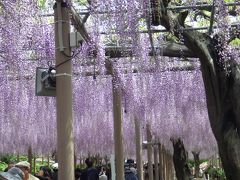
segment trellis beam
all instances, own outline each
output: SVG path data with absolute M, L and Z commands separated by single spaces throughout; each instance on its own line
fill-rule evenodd
M 167 10 L 180 10 L 178 11 L 183 10 L 191 9 L 206 10 L 211 10 L 212 6 L 212 4 L 203 4 L 199 5 L 195 5 L 183 6 L 185 5 L 181 6 L 173 6 L 167 7 Z M 92 11 L 91 14 L 108 14 L 108 13 L 112 14 L 116 13 L 120 13 L 120 11 L 94 11 L 93 13 Z M 226 3 L 222 5 L 224 6 L 230 7 L 233 6 L 240 6 L 240 2 L 234 2 L 230 3 Z M 82 9 L 81 11 L 83 12 L 79 12 L 76 14 L 82 15 L 86 15 L 90 13 L 90 12 L 88 9 Z M 49 17 L 54 15 L 51 13 L 47 14 L 42 14 L 41 17 Z M 219 6 L 214 6 L 217 7 Z
M 204 26 L 202 27 L 190 27 L 182 28 L 181 31 L 187 31 L 202 30 L 208 30 L 209 28 L 209 26 Z M 159 33 L 168 32 L 169 34 L 169 30 L 163 29 L 152 29 L 151 32 L 154 33 Z M 232 24 L 228 26 L 230 27 L 228 28 L 239 28 L 240 24 Z M 110 33 L 103 31 L 99 33 L 105 35 L 113 34 L 117 34 L 117 32 L 112 32 Z M 148 33 L 148 30 L 143 30 L 142 31 L 138 31 L 135 33 Z M 217 26 L 213 26 L 213 30 L 214 29 L 220 28 Z M 129 31 L 124 31 L 126 32 L 120 32 L 123 33 L 129 34 Z
M 187 47 L 179 43 L 165 43 L 160 47 L 155 47 L 155 55 L 158 56 L 178 57 L 185 57 L 192 58 L 196 58 L 196 55 L 190 51 Z M 107 46 L 105 49 L 105 55 L 110 57 L 111 58 L 131 57 L 136 56 L 137 52 L 133 52 L 132 47 L 128 47 L 112 46 Z M 153 53 L 150 47 L 148 55 L 153 57 Z
M 181 6 L 170 6 L 165 9 L 170 10 L 184 10 L 191 9 L 206 10 L 210 10 L 210 12 L 213 6 L 212 4 L 199 4 L 201 5 L 197 5 Z M 228 6 L 226 7 L 233 6 L 239 6 L 240 4 L 240 2 L 236 2 L 232 3 L 225 3 L 221 5 L 224 6 Z M 219 7 L 219 5 L 214 5 L 214 7 Z

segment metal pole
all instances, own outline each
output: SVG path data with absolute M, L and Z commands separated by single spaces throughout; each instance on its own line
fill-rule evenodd
M 71 50 L 69 46 L 70 20 L 67 4 L 61 0 L 57 1 L 54 7 L 55 31 L 55 46 L 56 70 L 57 74 L 64 74 L 56 77 L 56 93 L 57 115 L 57 144 L 58 166 L 58 180 L 74 180 L 74 148 L 73 139 L 72 116 L 72 85 L 71 78 L 72 68 L 71 61 L 68 56 L 71 56 Z
M 139 180 L 143 180 L 143 171 L 142 154 L 142 141 L 141 130 L 139 121 L 136 116 L 135 118 L 134 116 L 135 126 L 135 132 L 136 148 L 136 156 L 137 170 L 138 178 Z
M 152 138 L 150 126 L 151 125 L 147 124 L 147 129 L 146 127 L 147 133 L 147 143 L 148 141 L 147 145 L 147 149 L 148 163 L 148 170 L 149 180 L 153 180 L 153 169 L 152 156 L 153 152 L 152 143 L 151 145 Z

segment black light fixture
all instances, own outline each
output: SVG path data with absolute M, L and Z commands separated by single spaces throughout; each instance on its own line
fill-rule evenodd
M 45 68 L 41 67 L 37 67 L 36 72 L 35 90 L 35 94 L 38 96 L 52 96 L 52 97 L 56 96 L 56 71 L 54 67 Z

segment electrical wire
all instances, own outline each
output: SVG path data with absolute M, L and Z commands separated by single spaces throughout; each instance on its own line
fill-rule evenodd
M 56 65 L 55 68 L 56 68 L 66 63 L 74 58 L 79 55 L 82 50 L 82 47 L 79 51 L 71 56 L 67 55 L 66 54 L 62 52 L 65 56 L 69 58 L 69 59 L 66 60 Z
M 65 53 L 64 51 L 60 51 L 63 55 L 69 58 L 72 58 L 71 54 L 70 56 Z

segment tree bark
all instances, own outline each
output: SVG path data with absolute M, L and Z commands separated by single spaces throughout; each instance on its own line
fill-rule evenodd
M 209 118 L 212 130 L 218 144 L 219 154 L 220 155 L 227 179 L 232 180 L 240 180 L 240 102 L 240 72 L 239 65 L 232 59 L 230 55 L 223 56 L 222 53 L 224 47 L 223 42 L 219 36 L 211 37 L 204 33 L 201 33 L 197 31 L 181 31 L 180 29 L 185 27 L 184 22 L 188 14 L 187 12 L 181 13 L 177 16 L 172 13 L 165 10 L 162 15 L 161 24 L 168 30 L 172 32 L 177 37 L 182 36 L 184 40 L 184 44 L 199 58 L 201 65 L 201 69 L 205 88 L 208 111 Z M 164 7 L 168 7 L 168 0 L 163 0 Z M 231 59 L 229 61 L 225 58 Z
M 240 100 L 239 96 L 240 88 L 240 75 L 239 66 L 232 58 L 229 62 L 220 55 L 221 49 L 218 43 L 221 43 L 217 40 L 209 37 L 204 34 L 193 32 L 184 32 L 183 35 L 186 42 L 185 44 L 190 48 L 190 46 L 194 46 L 196 54 L 198 55 L 201 63 L 201 69 L 205 87 L 208 111 L 209 118 L 210 122 L 213 132 L 218 144 L 219 154 L 221 158 L 226 175 L 229 180 L 236 180 L 240 179 L 240 138 L 239 134 L 240 122 Z M 196 39 L 194 40 L 193 35 Z M 226 70 L 227 66 L 229 68 Z
M 173 146 L 174 151 L 173 158 L 174 166 L 176 174 L 177 179 L 180 180 L 189 180 L 191 175 L 190 169 L 189 168 L 187 164 L 187 162 L 188 158 L 187 153 L 184 147 L 184 145 L 181 139 L 171 139 Z

